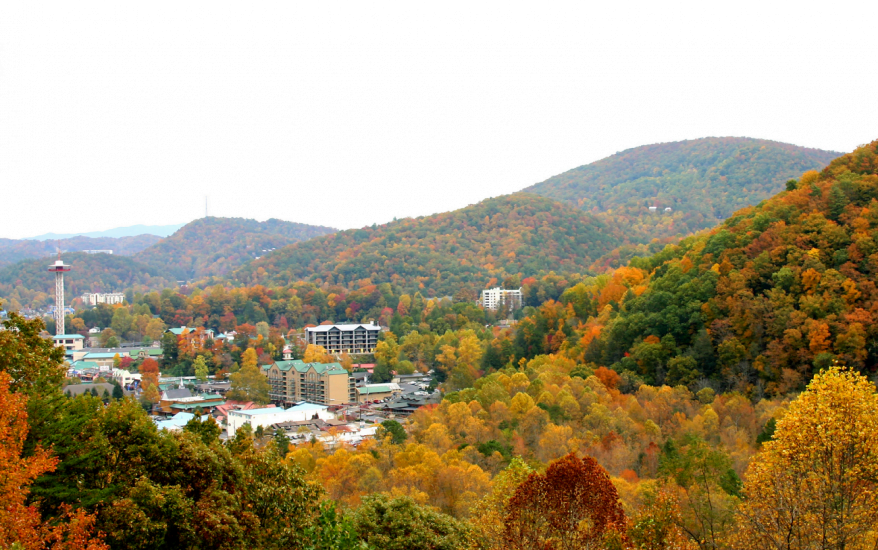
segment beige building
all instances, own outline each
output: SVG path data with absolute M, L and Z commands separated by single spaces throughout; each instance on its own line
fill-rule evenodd
M 273 403 L 288 405 L 305 401 L 325 405 L 340 405 L 344 403 L 355 403 L 358 399 L 354 380 L 344 368 L 338 363 L 323 364 L 319 363 L 305 363 L 299 359 L 290 361 L 280 361 L 262 367 L 270 385 L 269 398 Z
M 53 336 L 53 342 L 56 347 L 63 347 L 68 352 L 83 349 L 84 337 L 78 334 L 62 334 Z

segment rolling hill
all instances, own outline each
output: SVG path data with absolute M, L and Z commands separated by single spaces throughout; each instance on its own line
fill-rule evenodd
M 252 219 L 207 217 L 189 223 L 170 236 L 135 255 L 136 260 L 168 274 L 176 280 L 189 280 L 213 276 L 223 276 L 247 262 L 263 255 L 274 249 L 296 242 L 332 233 L 337 230 L 328 227 L 316 226 L 273 219 L 261 222 Z
M 98 238 L 78 236 L 56 240 L 28 240 L 0 239 L 0 267 L 30 258 L 47 258 L 55 254 L 58 248 L 63 252 L 73 252 L 87 250 L 112 250 L 114 254 L 130 256 L 160 241 L 162 237 L 146 234 L 136 236 L 115 238 L 109 237 L 102 237 Z
M 766 140 L 730 137 L 716 138 L 707 138 L 642 146 L 621 152 L 599 161 L 576 168 L 529 187 L 525 191 L 561 201 L 623 226 L 629 244 L 644 244 L 656 239 L 665 242 L 716 226 L 738 209 L 756 204 L 782 190 L 786 181 L 808 170 L 819 170 L 841 154 Z M 655 212 L 650 211 L 649 206 L 656 206 Z
M 75 252 L 63 255 L 64 261 L 72 266 L 72 271 L 65 275 L 65 289 L 68 305 L 70 300 L 86 292 L 110 292 L 131 289 L 138 292 L 173 287 L 175 282 L 161 270 L 139 263 L 129 257 L 113 254 L 90 254 Z M 40 308 L 54 303 L 54 278 L 47 270 L 50 260 L 46 258 L 24 260 L 0 269 L 0 298 L 6 308 L 19 309 L 23 307 Z
M 709 232 L 690 237 L 648 258 L 635 258 L 629 266 L 649 275 L 647 287 L 627 294 L 609 310 L 604 308 L 606 291 L 598 288 L 591 304 L 584 289 L 569 292 L 562 300 L 572 300 L 577 311 L 601 312 L 602 319 L 588 322 L 606 325 L 588 347 L 585 359 L 637 374 L 652 382 L 695 384 L 700 377 L 757 395 L 799 390 L 812 374 L 836 361 L 873 374 L 878 366 L 878 219 L 878 140 L 834 160 L 822 172 L 808 171 L 788 189 L 754 207 L 743 209 Z
M 379 226 L 348 230 L 290 245 L 249 263 L 235 273 L 234 278 L 245 284 L 268 282 L 283 284 L 295 280 L 318 280 L 349 284 L 366 279 L 375 283 L 392 282 L 407 290 L 433 295 L 452 295 L 462 287 L 482 289 L 492 277 L 501 281 L 506 277 L 520 274 L 528 276 L 544 272 L 583 272 L 596 258 L 618 246 L 621 236 L 616 226 L 558 202 L 531 194 L 518 193 L 484 201 L 459 210 L 424 217 L 403 219 Z

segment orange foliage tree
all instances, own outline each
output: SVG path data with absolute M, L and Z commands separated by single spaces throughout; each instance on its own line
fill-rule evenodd
M 39 475 L 55 470 L 57 461 L 47 450 L 37 447 L 32 456 L 22 457 L 22 451 L 28 431 L 26 404 L 27 399 L 25 395 L 10 392 L 11 378 L 6 372 L 0 372 L 0 462 L 3 466 L 3 474 L 0 478 L 0 544 L 3 548 L 15 547 L 27 550 L 47 549 L 58 550 L 76 549 L 103 550 L 109 548 L 102 542 L 100 534 L 96 539 L 91 533 L 95 518 L 81 510 L 74 512 L 69 508 L 64 508 L 64 514 L 68 520 L 51 526 L 42 524 L 40 516 L 35 507 L 25 505 L 30 485 Z
M 544 474 L 532 474 L 516 490 L 507 507 L 505 538 L 509 548 L 520 550 L 545 550 L 606 548 L 607 539 L 618 538 L 625 527 L 626 519 L 617 492 L 605 470 L 591 456 L 580 459 L 571 453 L 551 464 Z

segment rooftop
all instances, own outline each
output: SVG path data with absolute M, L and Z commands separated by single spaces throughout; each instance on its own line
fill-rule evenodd
M 83 335 L 77 334 L 60 334 L 62 335 L 57 335 L 53 336 L 53 339 L 84 339 Z
M 353 331 L 359 328 L 366 330 L 378 331 L 381 328 L 377 325 L 371 324 L 343 324 L 339 325 L 322 325 L 314 327 L 307 327 L 305 331 L 312 332 L 327 332 L 331 330 L 344 331 Z
M 233 413 L 239 414 L 247 416 L 256 416 L 270 414 L 276 414 L 284 412 L 284 409 L 279 407 L 269 407 L 271 408 L 266 408 L 245 410 L 229 411 L 230 414 Z

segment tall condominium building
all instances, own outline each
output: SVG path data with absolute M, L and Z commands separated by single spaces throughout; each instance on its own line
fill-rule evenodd
M 299 359 L 289 361 L 279 361 L 262 367 L 262 372 L 267 376 L 269 383 L 269 398 L 273 403 L 288 405 L 304 401 L 326 405 L 338 405 L 357 402 L 357 393 L 354 378 L 338 363 L 323 364 L 319 363 L 305 363 Z
M 522 308 L 523 298 L 522 289 L 509 290 L 498 288 L 482 290 L 480 303 L 486 309 L 495 311 L 504 307 L 508 308 L 510 311 Z
M 306 328 L 307 343 L 321 346 L 330 353 L 337 354 L 345 352 L 352 354 L 364 354 L 373 353 L 377 345 L 380 327 L 372 324 L 352 324 L 348 325 L 324 325 Z

